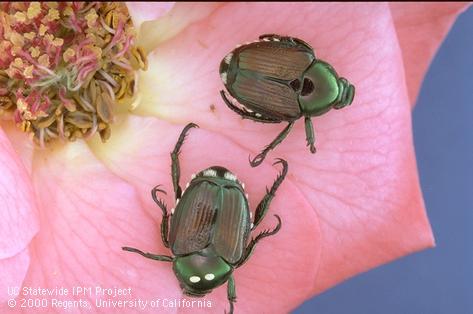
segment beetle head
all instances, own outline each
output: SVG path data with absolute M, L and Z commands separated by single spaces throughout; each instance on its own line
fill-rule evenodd
M 231 266 L 220 257 L 212 254 L 206 255 L 202 252 L 198 252 L 190 255 L 175 258 L 173 265 L 174 272 L 178 279 L 183 290 L 187 295 L 199 297 L 199 296 L 203 296 L 210 292 L 215 288 L 223 284 L 227 281 L 233 270 Z
M 303 112 L 311 116 L 315 116 L 323 114 L 333 107 L 337 109 L 349 105 L 353 101 L 354 91 L 354 87 L 344 78 L 340 78 L 335 71 L 332 66 L 325 62 L 317 59 L 304 74 L 302 83 L 300 89 L 299 103 Z

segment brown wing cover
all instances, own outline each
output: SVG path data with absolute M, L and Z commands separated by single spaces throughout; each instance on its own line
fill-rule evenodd
M 188 188 L 177 206 L 172 218 L 169 239 L 172 251 L 176 255 L 180 255 L 192 253 L 203 249 L 209 244 L 211 235 L 211 230 L 213 226 L 214 217 L 219 210 L 219 192 L 222 188 L 204 181 Z
M 231 264 L 235 264 L 240 260 L 246 246 L 247 239 L 249 235 L 250 229 L 249 208 L 241 191 L 235 188 L 225 188 L 222 201 L 223 207 L 218 213 L 212 242 L 218 254 Z
M 236 97 L 238 101 L 250 109 L 263 115 L 277 118 L 281 120 L 288 120 L 300 117 L 300 110 L 297 96 L 293 90 L 286 85 L 265 79 L 258 79 L 253 75 L 243 71 L 240 71 L 232 87 L 238 97 Z
M 250 44 L 242 47 L 238 54 L 238 68 L 262 74 L 267 77 L 275 78 L 281 80 L 290 81 L 297 78 L 300 78 L 301 74 L 305 71 L 314 60 L 314 55 L 304 47 L 291 44 L 271 41 L 269 42 L 259 42 Z
M 295 79 L 301 79 L 301 76 L 313 61 L 314 57 L 311 51 L 304 47 L 293 44 L 269 41 L 271 42 L 258 42 L 243 46 L 235 51 L 236 58 L 229 72 L 233 74 L 228 77 L 232 80 L 228 82 L 235 98 L 250 109 L 268 116 L 278 117 L 279 119 L 288 120 L 299 118 L 301 113 L 298 101 L 298 96 L 288 84 Z

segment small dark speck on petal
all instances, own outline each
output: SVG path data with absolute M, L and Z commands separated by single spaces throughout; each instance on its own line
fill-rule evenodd
M 198 44 L 205 49 L 208 49 L 208 45 L 207 44 L 203 42 L 199 39 L 198 41 L 197 39 Z

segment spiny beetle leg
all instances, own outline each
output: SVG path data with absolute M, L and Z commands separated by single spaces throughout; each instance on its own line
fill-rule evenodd
M 271 236 L 275 234 L 281 229 L 282 223 L 281 218 L 277 215 L 273 215 L 277 218 L 278 222 L 277 226 L 272 230 L 271 231 L 267 230 L 265 230 L 260 233 L 254 238 L 250 241 L 249 245 L 246 248 L 244 254 L 241 259 L 235 267 L 239 267 L 246 263 L 247 260 L 249 259 L 253 252 L 257 243 L 262 239 L 266 237 Z
M 180 186 L 179 187 L 180 173 L 179 156 L 181 147 L 186 137 L 187 133 L 191 128 L 198 127 L 198 125 L 193 123 L 188 123 L 185 127 L 181 133 L 177 142 L 174 149 L 171 154 L 172 166 L 172 178 L 175 195 L 176 200 L 181 198 L 182 190 Z
M 233 111 L 239 115 L 244 119 L 249 119 L 257 122 L 270 123 L 279 123 L 282 121 L 281 120 L 266 118 L 261 117 L 263 116 L 256 116 L 256 113 L 247 111 L 236 106 L 229 100 L 226 94 L 222 89 L 220 92 L 222 98 L 227 106 L 228 107 Z
M 250 161 L 250 166 L 255 167 L 261 164 L 261 163 L 265 158 L 268 152 L 273 149 L 284 140 L 285 137 L 287 136 L 295 122 L 291 121 L 278 135 L 269 145 L 265 147 L 261 153 L 257 155 L 254 159 Z
M 258 205 L 255 212 L 255 216 L 253 224 L 254 224 L 253 229 L 257 227 L 264 217 L 276 192 L 278 188 L 285 178 L 287 174 L 288 169 L 288 165 L 286 161 L 282 159 L 278 159 L 273 165 L 280 163 L 283 165 L 283 170 L 279 173 L 270 190 L 267 189 L 267 193 L 266 194 Z
M 163 243 L 168 249 L 169 247 L 168 235 L 169 231 L 169 222 L 168 224 L 169 219 L 169 215 L 167 209 L 167 207 L 163 200 L 158 198 L 157 196 L 157 192 L 161 192 L 165 194 L 168 194 L 163 190 L 159 189 L 160 185 L 157 185 L 157 186 L 153 188 L 151 192 L 153 200 L 154 200 L 157 205 L 161 208 L 163 216 L 161 224 L 161 236 Z
M 149 253 L 142 252 L 142 251 L 135 248 L 127 247 L 122 247 L 122 250 L 131 252 L 139 254 L 147 258 L 160 261 L 172 262 L 173 260 L 173 258 L 169 256 L 161 255 L 157 255 Z
M 227 283 L 227 296 L 230 306 L 230 310 L 229 314 L 233 314 L 234 310 L 234 304 L 236 301 L 236 291 L 234 279 L 232 274 L 230 276 Z
M 315 153 L 316 151 L 316 149 L 314 145 L 315 141 L 314 131 L 311 118 L 307 116 L 305 118 L 305 128 L 306 136 L 307 146 L 309 146 L 311 153 Z

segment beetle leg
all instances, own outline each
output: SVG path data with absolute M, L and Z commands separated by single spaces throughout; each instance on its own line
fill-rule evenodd
M 273 215 L 278 219 L 278 223 L 277 225 L 273 230 L 269 231 L 270 230 L 265 230 L 257 235 L 256 237 L 251 240 L 249 244 L 246 248 L 244 253 L 241 259 L 237 264 L 235 267 L 239 267 L 243 265 L 249 258 L 252 254 L 254 250 L 257 243 L 262 239 L 266 237 L 271 236 L 275 234 L 280 230 L 282 223 L 281 218 L 277 215 Z
M 160 261 L 172 262 L 173 260 L 173 258 L 169 256 L 163 255 L 157 255 L 149 253 L 142 252 L 142 251 L 135 248 L 127 247 L 122 247 L 123 250 L 139 254 L 147 258 Z
M 234 279 L 232 274 L 230 276 L 227 283 L 227 297 L 229 301 L 230 306 L 230 310 L 229 314 L 233 314 L 234 308 L 234 304 L 236 301 L 236 292 Z
M 171 154 L 172 166 L 172 178 L 175 195 L 176 200 L 181 198 L 182 190 L 180 186 L 179 187 L 180 173 L 179 156 L 181 147 L 185 139 L 187 133 L 190 129 L 194 127 L 198 127 L 198 125 L 193 123 L 188 123 L 185 127 L 181 133 L 177 142 L 174 149 Z
M 158 198 L 157 196 L 157 192 L 161 192 L 165 194 L 168 194 L 163 190 L 159 189 L 159 185 L 155 187 L 154 187 L 151 192 L 153 200 L 154 200 L 157 205 L 161 208 L 163 216 L 161 224 L 161 236 L 163 243 L 165 247 L 169 248 L 168 234 L 169 226 L 169 215 L 167 209 L 167 207 L 163 200 Z
M 256 156 L 253 160 L 250 160 L 250 166 L 255 167 L 261 164 L 261 163 L 265 158 L 268 152 L 273 149 L 284 140 L 285 137 L 287 136 L 295 122 L 291 121 L 278 135 L 269 145 L 265 147 L 261 153 Z
M 268 118 L 265 118 L 261 116 L 257 116 L 257 114 L 253 112 L 250 112 L 244 109 L 242 109 L 234 105 L 228 98 L 226 94 L 222 89 L 220 93 L 224 101 L 227 106 L 233 111 L 245 119 L 249 119 L 257 122 L 270 123 L 279 123 L 282 121 Z
M 316 149 L 314 145 L 315 139 L 314 135 L 314 131 L 311 118 L 309 117 L 305 117 L 305 128 L 307 145 L 308 147 L 309 145 L 311 153 L 315 153 L 316 151 Z
M 281 173 L 279 173 L 270 190 L 266 189 L 267 193 L 266 194 L 258 205 L 255 212 L 254 225 L 252 228 L 253 229 L 257 227 L 264 217 L 276 192 L 283 180 L 284 180 L 288 170 L 288 165 L 286 161 L 282 159 L 278 159 L 278 161 L 273 164 L 281 163 L 283 166 Z

